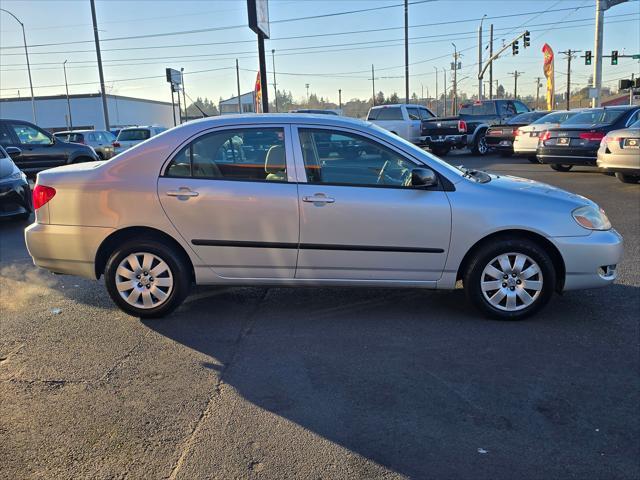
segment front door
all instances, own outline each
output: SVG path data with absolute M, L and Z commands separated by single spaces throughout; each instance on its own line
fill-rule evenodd
M 18 143 L 16 146 L 20 148 L 22 152 L 16 163 L 22 170 L 49 168 L 65 164 L 67 159 L 66 145 L 55 141 L 52 136 L 40 129 L 27 123 L 17 122 L 9 122 L 6 124 L 15 137 Z
M 171 161 L 158 181 L 158 194 L 162 205 L 172 223 L 205 264 L 222 277 L 237 278 L 294 278 L 299 236 L 299 222 L 297 193 L 288 127 L 276 126 L 240 127 L 221 129 L 200 136 L 181 149 Z
M 451 216 L 450 204 L 445 192 L 439 189 L 419 189 L 411 186 L 411 171 L 415 168 L 424 167 L 388 145 L 381 144 L 379 140 L 344 129 L 308 127 L 299 126 L 296 134 L 297 168 L 305 173 L 299 186 L 300 224 L 300 247 L 296 277 L 302 279 L 341 279 L 403 281 L 434 281 L 440 279 L 444 267 L 450 238 Z

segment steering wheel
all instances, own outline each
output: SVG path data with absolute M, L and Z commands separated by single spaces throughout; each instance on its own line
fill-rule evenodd
M 379 173 L 376 184 L 385 184 L 384 177 L 384 173 L 387 168 L 389 164 L 389 160 L 386 160 L 383 165 Z

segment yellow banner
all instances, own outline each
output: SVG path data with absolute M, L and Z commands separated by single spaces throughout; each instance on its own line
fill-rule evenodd
M 542 49 L 544 56 L 543 70 L 547 81 L 546 84 L 546 98 L 547 110 L 553 110 L 554 108 L 555 91 L 554 70 L 554 53 L 551 47 L 545 43 Z

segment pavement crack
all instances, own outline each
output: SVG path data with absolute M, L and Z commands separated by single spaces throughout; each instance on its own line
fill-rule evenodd
M 223 382 L 224 376 L 237 357 L 241 344 L 245 337 L 251 333 L 259 311 L 270 290 L 266 287 L 254 307 L 249 313 L 237 337 L 234 342 L 234 348 L 229 360 L 223 366 L 205 406 L 188 435 L 186 436 L 178 458 L 174 464 L 168 477 L 169 480 L 175 480 L 195 442 L 197 435 L 206 421 L 212 414 L 214 402 L 217 400 L 221 392 L 221 386 Z
M 108 380 L 113 372 L 125 363 L 142 344 L 146 339 L 150 332 L 147 332 L 140 340 L 119 359 L 96 381 L 99 383 Z

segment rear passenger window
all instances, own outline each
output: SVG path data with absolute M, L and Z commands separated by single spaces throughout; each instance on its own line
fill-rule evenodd
M 280 128 L 236 129 L 207 134 L 195 140 L 185 147 L 174 157 L 166 171 L 166 175 L 172 177 L 188 177 L 233 180 L 266 181 L 287 181 L 284 135 L 284 130 Z
M 409 116 L 409 120 L 420 120 L 420 115 L 419 111 L 417 107 L 406 107 L 408 116 Z
M 380 109 L 376 119 L 380 121 L 385 120 L 403 120 L 402 112 L 400 107 L 384 107 Z

